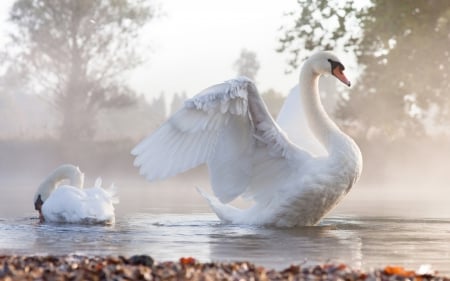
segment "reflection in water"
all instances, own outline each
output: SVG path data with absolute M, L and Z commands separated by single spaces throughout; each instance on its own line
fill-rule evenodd
M 361 266 L 361 241 L 356 232 L 346 229 L 342 230 L 333 225 L 323 225 L 315 227 L 308 227 L 292 229 L 258 228 L 242 228 L 242 226 L 232 226 L 225 229 L 221 228 L 216 228 L 211 231 L 210 238 L 211 238 L 210 247 L 211 252 L 210 257 L 213 260 L 251 260 L 262 265 L 279 269 L 283 268 L 291 264 L 296 264 L 305 262 L 310 263 L 321 263 L 329 261 L 345 261 L 350 263 L 357 267 Z
M 212 214 L 155 214 L 139 213 L 118 218 L 115 226 L 88 226 L 64 224 L 41 224 L 34 218 L 0 220 L 0 253 L 5 254 L 59 254 L 120 255 L 149 254 L 159 261 L 176 260 L 182 256 L 192 256 L 202 261 L 223 261 L 248 260 L 258 265 L 280 269 L 287 267 L 291 264 L 334 262 L 345 262 L 353 267 L 367 269 L 394 264 L 416 269 L 422 264 L 431 264 L 443 274 L 450 274 L 450 246 L 447 242 L 450 238 L 450 220 L 440 220 L 350 217 L 336 217 L 325 219 L 320 226 L 291 229 L 282 229 L 223 224 Z
M 115 237 L 120 237 L 113 227 L 109 226 L 92 226 L 88 227 L 79 225 L 61 224 L 37 224 L 34 229 L 35 238 L 32 247 L 36 253 L 49 253 L 66 254 L 77 253 L 104 254 L 116 252 L 118 245 L 116 245 Z

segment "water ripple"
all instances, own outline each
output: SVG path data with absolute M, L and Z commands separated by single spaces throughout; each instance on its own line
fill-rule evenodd
M 381 217 L 364 217 L 338 216 L 325 219 L 319 226 L 283 229 L 226 224 L 219 222 L 213 214 L 206 213 L 188 214 L 158 214 L 138 213 L 118 218 L 113 226 L 57 224 L 40 224 L 36 218 L 27 217 L 14 219 L 0 219 L 0 249 L 3 254 L 57 254 L 118 255 L 148 254 L 159 260 L 173 260 L 183 256 L 193 256 L 203 261 L 249 260 L 263 266 L 280 269 L 288 266 L 292 263 L 320 263 L 329 261 L 349 263 L 354 267 L 369 268 L 395 264 L 417 269 L 422 264 L 430 263 L 442 273 L 450 274 L 450 247 L 447 242 L 450 238 L 450 219 L 412 219 Z

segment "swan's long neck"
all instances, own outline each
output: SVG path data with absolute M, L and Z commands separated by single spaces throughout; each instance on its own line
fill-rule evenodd
M 71 165 L 62 165 L 53 171 L 40 185 L 35 195 L 35 201 L 40 194 L 42 200 L 45 201 L 63 180 L 68 180 L 70 185 L 75 187 L 82 188 L 84 183 L 84 174 L 80 171 L 78 167 Z
M 314 71 L 310 64 L 305 63 L 300 73 L 300 84 L 299 84 L 302 103 L 305 111 L 308 124 L 314 134 L 330 154 L 333 147 L 333 141 L 336 136 L 344 135 L 337 126 L 331 119 L 326 112 L 321 102 L 318 88 L 318 84 L 320 75 L 314 72 Z

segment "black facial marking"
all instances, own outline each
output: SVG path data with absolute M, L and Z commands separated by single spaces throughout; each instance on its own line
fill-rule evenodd
M 331 72 L 333 72 L 333 71 L 337 66 L 341 71 L 345 70 L 345 68 L 343 64 L 339 62 L 331 60 L 332 59 L 328 59 L 329 63 L 330 61 L 331 67 Z
M 39 210 L 37 211 L 41 210 L 43 203 L 44 203 L 41 198 L 41 195 L 39 195 L 34 204 L 35 208 L 35 210 Z

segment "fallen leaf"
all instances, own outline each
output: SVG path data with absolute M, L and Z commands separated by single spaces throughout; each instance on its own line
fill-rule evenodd
M 405 277 L 411 277 L 415 276 L 415 272 L 413 271 L 408 271 L 403 268 L 404 267 L 398 266 L 386 266 L 383 272 L 389 275 L 397 275 Z
M 184 257 L 180 258 L 180 263 L 183 265 L 194 265 L 196 261 L 195 258 L 191 257 Z

